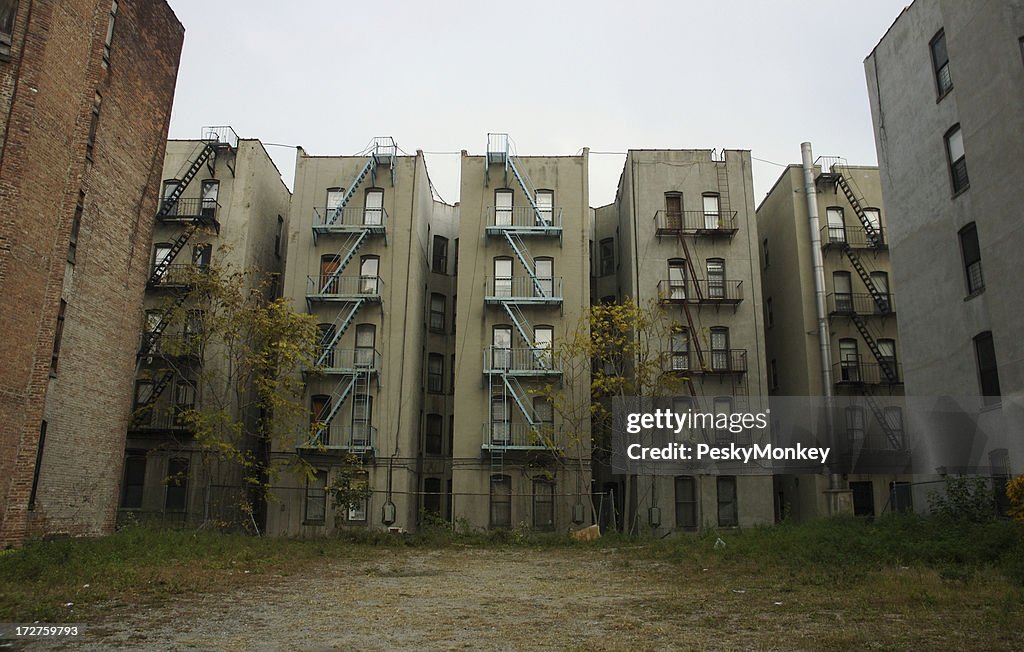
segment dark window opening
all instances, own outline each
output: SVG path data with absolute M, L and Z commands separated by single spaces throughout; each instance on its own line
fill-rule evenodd
M 966 280 L 968 294 L 973 294 L 985 288 L 979 243 L 976 225 L 972 223 L 962 229 L 959 234 Z
M 448 250 L 448 239 L 442 236 L 436 235 L 433 238 L 432 259 L 431 270 L 436 273 L 447 274 Z
M 998 372 L 998 366 L 992 333 L 987 331 L 975 336 L 974 341 L 978 368 L 980 389 L 986 403 L 997 403 L 1001 394 Z
M 930 43 L 930 47 L 936 83 L 937 93 L 940 98 L 946 95 L 953 87 L 949 67 L 949 61 L 944 30 L 940 30 Z

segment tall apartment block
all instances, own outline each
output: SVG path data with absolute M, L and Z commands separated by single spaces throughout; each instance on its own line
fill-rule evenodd
M 434 201 L 422 154 L 400 155 L 393 138 L 375 138 L 365 155 L 320 157 L 298 150 L 295 183 L 288 228 L 288 261 L 283 292 L 296 308 L 316 316 L 321 334 L 319 373 L 307 372 L 305 380 L 309 419 L 296 425 L 296 440 L 277 445 L 272 454 L 278 462 L 299 454 L 311 467 L 309 477 L 285 474 L 276 483 L 267 521 L 270 533 L 315 534 L 343 526 L 414 528 L 418 521 L 421 490 L 431 491 L 430 508 L 440 513 L 452 463 L 443 432 L 452 415 L 450 380 L 445 372 L 455 351 L 449 338 L 450 310 L 454 310 L 447 245 L 454 235 L 456 208 Z M 351 480 L 373 491 L 370 499 L 338 509 L 327 498 L 330 485 L 355 458 L 364 475 Z
M 167 143 L 160 188 L 161 201 L 155 215 L 144 317 L 133 399 L 133 417 L 128 428 L 120 510 L 137 518 L 195 525 L 210 520 L 234 522 L 247 517 L 234 511 L 250 498 L 239 467 L 218 458 L 196 441 L 189 409 L 222 408 L 251 425 L 260 415 L 240 405 L 225 367 L 228 363 L 215 332 L 206 336 L 205 317 L 211 306 L 193 292 L 199 274 L 211 269 L 244 274 L 244 292 L 274 294 L 283 268 L 285 219 L 291 195 L 259 140 L 239 139 L 230 127 L 205 128 L 200 140 L 172 140 Z M 257 455 L 256 441 L 234 443 Z
M 1024 330 L 1020 297 L 1020 253 L 1024 240 L 1020 225 L 1019 190 L 1024 180 L 1024 6 L 1017 0 L 969 3 L 946 0 L 915 0 L 898 18 L 864 62 L 885 202 L 890 214 L 899 215 L 890 228 L 894 283 L 900 290 L 899 316 L 907 394 L 918 397 L 974 397 L 977 426 L 958 435 L 966 447 L 959 464 L 924 470 L 933 474 L 963 471 L 990 474 L 997 480 L 1024 470 L 1024 448 L 1020 434 L 1024 420 Z
M 20 543 L 31 534 L 95 535 L 113 531 L 140 322 L 143 290 L 149 271 L 149 242 L 160 189 L 152 182 L 160 173 L 184 30 L 165 1 L 69 0 L 65 2 L 2 0 L 0 8 L 0 361 L 0 547 Z
M 758 258 L 758 229 L 754 218 L 753 191 L 749 152 L 736 150 L 629 150 L 614 203 L 595 210 L 594 300 L 608 302 L 633 298 L 643 310 L 653 306 L 663 328 L 648 348 L 660 354 L 661 372 L 679 380 L 679 393 L 670 397 L 672 410 L 726 413 L 764 409 L 768 393 L 765 371 L 764 331 Z M 614 498 L 615 516 L 602 509 L 602 523 L 624 522 L 627 530 L 662 534 L 708 527 L 748 526 L 773 522 L 772 475 L 622 475 L 603 464 L 596 472 L 599 490 Z M 708 431 L 700 435 L 713 444 L 744 443 L 754 434 Z
M 574 524 L 590 524 L 591 458 L 589 411 L 577 412 L 589 404 L 589 378 L 566 373 L 557 351 L 581 329 L 585 334 L 590 295 L 589 254 L 588 149 L 578 156 L 517 156 L 507 134 L 489 134 L 486 155 L 462 154 L 457 326 L 454 378 L 456 406 L 454 417 L 453 470 L 454 514 L 477 527 L 525 526 L 562 532 Z M 583 397 L 587 402 L 571 416 L 566 397 Z
M 903 396 L 896 294 L 893 288 L 888 239 L 890 220 L 883 207 L 878 168 L 850 165 L 835 157 L 821 157 L 812 170 L 814 196 L 820 227 L 812 245 L 804 170 L 800 164 L 787 166 L 757 210 L 764 302 L 769 390 L 772 395 L 787 397 L 842 397 L 833 404 L 832 435 L 836 475 L 846 476 L 846 484 L 840 488 L 830 486 L 828 474 L 776 474 L 775 481 L 776 508 L 780 516 L 799 521 L 830 514 L 829 490 L 849 491 L 854 515 L 869 516 L 912 508 L 902 406 L 891 397 Z M 820 253 L 829 354 L 823 355 L 820 340 L 814 245 Z M 890 474 L 864 472 L 888 469 Z M 826 429 L 827 421 L 815 425 Z

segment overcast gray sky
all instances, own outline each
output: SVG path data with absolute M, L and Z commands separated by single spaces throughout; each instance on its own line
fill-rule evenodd
M 875 164 L 876 158 L 862 62 L 909 0 L 864 0 L 854 3 L 829 0 L 607 1 L 432 2 L 397 0 L 374 2 L 235 0 L 168 0 L 186 30 L 170 132 L 171 138 L 198 138 L 204 125 L 231 125 L 241 137 L 258 138 L 268 144 L 301 145 L 312 155 L 348 155 L 363 150 L 373 136 L 392 135 L 406 152 L 424 149 L 432 179 L 444 200 L 458 199 L 458 150 L 484 153 L 487 132 L 509 132 L 521 155 L 573 155 L 586 145 L 594 152 L 623 152 L 629 148 L 748 148 L 756 158 L 779 163 L 799 162 L 801 141 L 811 140 L 816 155 L 841 155 L 854 164 Z M 623 159 L 622 154 L 591 154 L 591 205 L 612 202 Z M 757 202 L 761 201 L 782 169 L 756 160 L 753 170 Z M 291 187 L 295 149 L 267 146 Z

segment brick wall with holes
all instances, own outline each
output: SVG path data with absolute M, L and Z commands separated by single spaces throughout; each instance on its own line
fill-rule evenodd
M 0 141 L 0 549 L 36 535 L 97 535 L 113 531 L 141 320 L 141 308 L 170 110 L 184 30 L 164 0 L 119 0 L 109 50 L 106 41 L 112 10 L 110 0 L 19 1 L 9 58 L 0 60 L 0 109 L 6 122 Z M 51 368 L 61 300 L 66 302 L 56 370 Z M 82 205 L 73 256 L 69 252 L 78 204 Z M 39 445 L 42 422 L 47 426 L 41 453 Z

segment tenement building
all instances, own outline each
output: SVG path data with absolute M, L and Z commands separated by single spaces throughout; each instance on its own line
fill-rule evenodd
M 230 127 L 209 127 L 198 140 L 169 140 L 159 188 L 161 199 L 152 221 L 153 233 L 138 360 L 120 499 L 122 515 L 194 526 L 211 520 L 232 523 L 247 519 L 237 508 L 251 501 L 243 467 L 215 453 L 219 447 L 197 441 L 195 411 L 230 415 L 249 430 L 260 416 L 249 396 L 252 391 L 240 370 L 239 346 L 229 346 L 222 340 L 233 317 L 225 305 L 255 293 L 268 300 L 277 293 L 283 267 L 285 221 L 291 195 L 259 140 L 239 139 Z M 218 434 L 218 441 L 243 454 L 262 455 L 255 438 L 239 436 L 230 440 Z
M 150 271 L 150 238 L 160 189 L 151 182 L 159 177 L 184 30 L 165 1 L 124 0 L 0 1 L 0 362 L 0 547 L 21 542 L 30 534 L 96 535 L 113 531 L 142 309 L 143 289 Z
M 613 204 L 595 209 L 595 254 L 592 268 L 595 302 L 612 304 L 632 299 L 651 326 L 638 334 L 636 369 L 648 369 L 644 381 L 675 413 L 697 412 L 719 414 L 762 411 L 767 399 L 761 281 L 749 150 L 629 150 Z M 600 521 L 636 532 L 664 533 L 711 527 L 743 527 L 774 522 L 771 469 L 673 475 L 620 473 L 603 462 L 595 471 L 604 502 Z M 765 433 L 748 430 L 739 433 L 705 427 L 691 434 L 694 441 L 714 445 L 762 443 Z
M 1019 253 L 1024 242 L 1017 194 L 1024 181 L 1024 111 L 1024 6 L 1012 0 L 972 4 L 950 0 L 917 0 L 905 9 L 867 58 L 865 65 L 885 205 L 894 218 L 888 231 L 894 286 L 899 288 L 899 326 L 902 337 L 902 363 L 908 395 L 932 400 L 938 411 L 966 405 L 973 422 L 946 434 L 938 423 L 921 435 L 935 450 L 931 462 L 918 470 L 924 475 L 967 472 L 991 475 L 997 483 L 1024 468 L 1024 449 L 1020 435 L 1024 417 L 1020 400 L 1024 389 L 1024 323 L 1021 318 Z
M 891 221 L 883 206 L 878 167 L 852 166 L 837 157 L 821 157 L 811 170 L 811 188 L 807 188 L 802 165 L 787 166 L 757 210 L 765 323 L 769 393 L 781 397 L 838 397 L 832 408 L 830 445 L 834 451 L 832 471 L 845 479 L 840 487 L 832 487 L 826 467 L 816 474 L 779 473 L 774 476 L 776 515 L 798 521 L 831 514 L 827 493 L 848 492 L 848 509 L 858 516 L 869 517 L 912 508 L 902 403 L 903 385 L 897 317 L 899 306 L 893 284 L 888 239 Z M 813 195 L 819 227 L 812 235 L 807 196 Z M 826 323 L 824 351 L 820 342 L 819 317 Z M 815 424 L 821 433 L 830 425 L 825 419 Z M 818 305 L 819 287 L 824 300 Z

